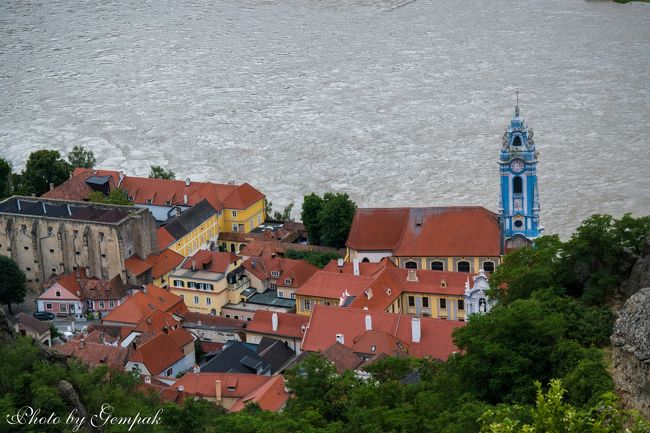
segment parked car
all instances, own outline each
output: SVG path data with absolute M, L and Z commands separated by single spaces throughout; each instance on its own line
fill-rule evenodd
M 56 317 L 53 313 L 47 312 L 42 312 L 38 311 L 33 313 L 33 317 L 39 320 L 44 321 L 52 320 Z
M 65 331 L 60 333 L 59 338 L 65 342 L 69 341 L 70 339 L 74 338 L 74 334 L 73 333 L 68 331 Z

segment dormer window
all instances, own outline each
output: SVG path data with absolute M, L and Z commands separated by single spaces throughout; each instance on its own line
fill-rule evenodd
M 172 204 L 171 201 L 165 201 L 165 205 L 171 205 Z
M 56 294 L 57 297 L 60 297 L 61 295 L 60 291 L 57 290 L 55 294 Z
M 146 202 L 148 204 L 152 204 L 152 199 L 147 199 Z
M 289 278 L 285 279 L 284 281 L 286 285 L 290 285 L 292 280 Z
M 521 146 L 522 144 L 521 137 L 519 136 L 515 136 L 513 140 L 513 146 Z
M 440 286 L 443 288 L 446 288 L 447 286 L 447 282 L 445 280 L 441 280 Z
M 271 274 L 272 277 L 277 278 L 280 276 L 280 272 L 278 271 L 272 271 Z

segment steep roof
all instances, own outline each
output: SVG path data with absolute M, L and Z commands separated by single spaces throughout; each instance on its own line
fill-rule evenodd
M 405 349 L 410 355 L 417 357 L 430 357 L 445 360 L 454 352 L 460 350 L 453 344 L 452 333 L 454 329 L 464 326 L 465 322 L 419 317 L 420 329 L 420 342 L 414 342 L 412 332 L 412 321 L 415 317 L 404 315 L 358 309 L 331 307 L 316 305 L 312 313 L 309 325 L 302 343 L 302 350 L 313 352 L 323 351 L 335 343 L 337 334 L 342 334 L 344 340 L 343 344 L 356 352 L 363 353 L 370 355 L 389 350 L 388 355 L 392 355 Z M 366 329 L 366 315 L 371 317 L 371 330 Z M 372 345 L 376 346 L 375 351 L 371 351 Z
M 206 200 L 203 200 L 179 215 L 172 221 L 164 226 L 163 229 L 176 240 L 180 239 L 202 224 L 212 216 L 216 214 L 217 210 Z
M 153 278 L 158 278 L 170 272 L 180 265 L 184 258 L 183 256 L 169 249 L 164 249 L 158 254 L 152 254 L 148 256 L 146 260 L 149 265 L 150 263 Z
M 119 300 L 128 295 L 128 288 L 122 281 L 119 275 L 110 280 L 105 280 L 87 276 L 85 268 L 81 268 L 78 272 L 75 272 L 58 277 L 53 285 L 42 294 L 38 299 L 79 299 L 83 300 L 87 299 L 96 300 Z M 61 293 L 62 297 L 56 297 L 55 294 L 59 287 L 63 287 L 66 291 Z
M 166 332 L 161 332 L 136 348 L 129 357 L 129 361 L 142 363 L 152 375 L 156 375 L 161 373 L 187 355 L 182 350 L 184 346 L 193 341 L 192 335 L 187 331 L 182 328 L 177 328 Z
M 45 194 L 44 197 L 72 200 L 87 200 L 93 189 L 85 181 L 92 176 L 109 176 L 111 180 L 111 189 L 119 187 L 125 191 L 135 204 L 150 204 L 163 206 L 178 205 L 194 206 L 203 200 L 207 200 L 213 208 L 220 210 L 224 208 L 235 209 L 245 209 L 263 199 L 264 195 L 247 183 L 239 185 L 231 184 L 221 184 L 209 182 L 200 182 L 185 180 L 172 180 L 130 176 L 121 175 L 118 171 L 76 168 L 70 179 Z
M 106 365 L 116 370 L 122 370 L 126 364 L 130 349 L 92 341 L 84 341 L 83 335 L 71 340 L 60 346 L 56 346 L 55 350 L 65 355 L 74 357 L 78 359 L 83 363 L 92 367 L 96 367 L 102 365 Z
M 361 365 L 363 361 L 360 357 L 356 355 L 352 349 L 342 344 L 336 342 L 325 349 L 320 354 L 335 365 L 337 373 L 341 374 L 346 371 L 355 369 Z
M 276 312 L 278 319 L 278 326 L 276 331 L 273 331 L 272 324 L 272 320 L 273 312 L 265 310 L 257 310 L 254 315 L 251 321 L 246 323 L 246 332 L 258 333 L 283 337 L 296 338 L 294 339 L 302 338 L 303 334 L 303 327 L 307 326 L 310 317 L 289 313 Z
M 373 281 L 371 277 L 346 274 L 335 272 L 321 271 L 317 272 L 300 288 L 295 292 L 296 296 L 310 296 L 335 299 L 341 298 L 346 291 L 351 296 L 358 296 Z
M 262 281 L 272 278 L 278 280 L 278 285 L 283 287 L 300 288 L 314 274 L 318 271 L 318 268 L 303 260 L 288 259 L 277 257 L 264 256 L 262 257 L 250 257 L 243 262 L 243 267 Z M 279 272 L 277 277 L 272 276 L 272 272 Z M 290 279 L 290 283 L 285 282 Z
M 182 385 L 185 393 L 194 396 L 216 398 L 216 386 L 218 381 L 221 387 L 222 398 L 231 398 L 238 399 L 230 410 L 238 411 L 244 408 L 247 403 L 256 403 L 264 410 L 277 411 L 283 407 L 289 396 L 285 389 L 284 379 L 281 375 L 273 376 L 263 376 L 247 374 L 229 373 L 218 373 L 203 372 L 199 373 L 188 373 L 181 377 L 173 386 L 177 388 Z
M 204 270 L 217 273 L 226 273 L 230 265 L 236 262 L 241 258 L 232 253 L 206 250 L 199 250 L 183 264 L 182 269 L 192 269 L 193 266 L 195 270 Z
M 146 291 L 138 291 L 124 302 L 110 312 L 102 321 L 103 323 L 110 322 L 124 323 L 129 324 L 136 325 L 156 311 L 161 311 L 181 315 L 188 310 L 181 297 L 154 285 L 150 284 L 146 286 Z
M 136 277 L 139 276 L 152 269 L 153 266 L 145 260 L 140 258 L 134 254 L 125 260 L 125 267 L 128 273 Z
M 21 312 L 16 315 L 16 319 L 18 320 L 18 325 L 20 329 L 33 331 L 40 335 L 45 333 L 50 330 L 50 326 L 42 321 L 38 320 L 31 316 Z
M 218 354 L 201 366 L 201 370 L 207 372 L 228 372 L 254 374 L 259 374 L 270 369 L 270 364 L 263 359 L 256 351 L 244 343 L 238 341 L 234 341 L 227 344 Z
M 379 208 L 357 209 L 352 224 L 346 245 L 358 251 L 392 251 L 392 255 L 401 257 L 468 256 L 499 256 L 501 252 L 501 233 L 498 215 L 482 207 L 458 207 L 408 208 Z

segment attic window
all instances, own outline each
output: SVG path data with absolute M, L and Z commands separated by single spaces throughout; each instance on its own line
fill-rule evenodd
M 165 201 L 165 205 L 171 205 L 172 204 L 171 201 Z
M 288 278 L 284 280 L 285 284 L 287 284 L 287 285 L 291 284 L 291 281 L 293 281 L 289 278 Z
M 371 352 L 375 352 L 376 350 L 376 345 L 372 345 L 370 348 Z
M 127 197 L 129 201 L 133 201 L 134 199 L 134 197 L 133 196 L 129 196 Z
M 422 216 L 418 216 L 416 219 L 416 226 L 422 226 L 423 221 L 423 217 Z
M 445 280 L 441 280 L 440 285 L 442 288 L 446 288 L 447 286 L 447 282 Z
M 60 297 L 61 295 L 60 291 L 56 291 L 56 293 L 55 293 L 57 297 Z
M 148 199 L 147 198 L 146 203 L 151 204 L 152 203 L 152 199 Z
M 276 271 L 272 271 L 271 274 L 272 277 L 278 278 L 280 276 L 280 272 Z

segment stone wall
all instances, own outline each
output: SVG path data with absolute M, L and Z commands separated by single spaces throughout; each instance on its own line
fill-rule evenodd
M 641 289 L 627 300 L 616 322 L 611 340 L 613 347 L 612 355 L 613 361 L 613 377 L 616 389 L 625 405 L 638 410 L 646 417 L 650 418 L 650 287 Z

